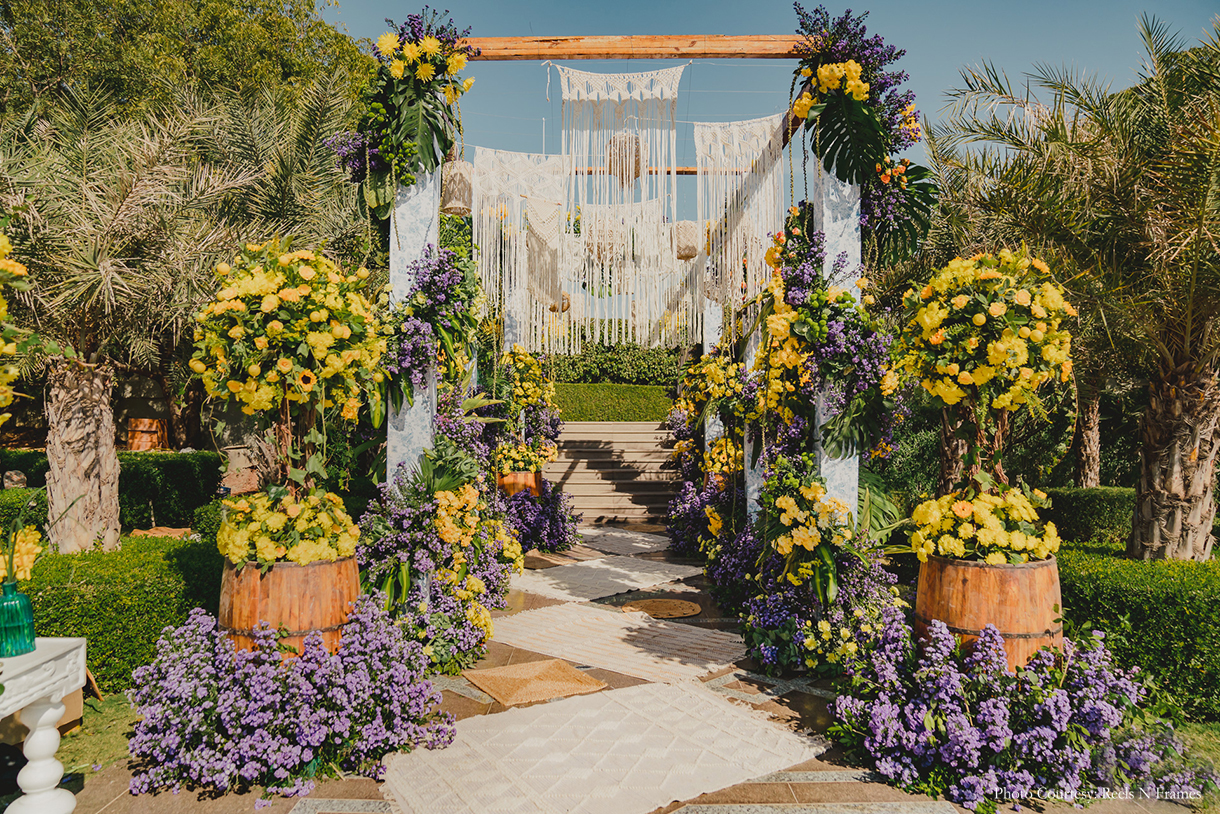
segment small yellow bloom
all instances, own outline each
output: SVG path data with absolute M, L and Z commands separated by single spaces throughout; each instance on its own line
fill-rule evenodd
M 430 81 L 435 75 L 435 68 L 431 62 L 422 62 L 417 68 L 415 72 L 416 78 L 422 81 Z
M 401 79 L 404 74 L 406 65 L 403 61 L 396 59 L 390 63 L 389 71 L 392 77 L 396 79 Z
M 391 32 L 385 32 L 377 39 L 377 47 L 382 56 L 388 57 L 397 50 L 399 41 L 398 35 Z

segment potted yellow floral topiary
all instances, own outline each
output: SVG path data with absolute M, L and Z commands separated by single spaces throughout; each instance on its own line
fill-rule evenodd
M 905 299 L 907 326 L 899 344 L 897 371 L 915 379 L 943 408 L 946 424 L 965 445 L 963 477 L 937 498 L 920 503 L 913 512 L 912 548 L 922 562 L 914 621 L 921 636 L 932 619 L 939 619 L 968 640 L 987 624 L 995 624 L 1004 636 L 1011 665 L 1019 666 L 1042 645 L 1061 642 L 1059 578 L 1054 556 L 1060 541 L 1054 523 L 1040 523 L 1036 508 L 1047 505 L 1043 492 L 1010 486 L 1001 461 L 1011 413 L 1040 402 L 1037 390 L 1052 379 L 1067 381 L 1071 375 L 1071 336 L 1062 323 L 1076 313 L 1057 284 L 1049 279 L 1049 268 L 1024 250 L 954 260 L 918 292 L 909 291 Z
M 367 401 L 375 422 L 382 415 L 378 386 L 385 378 L 378 365 L 387 345 L 365 292 L 367 270 L 345 273 L 331 260 L 313 251 L 291 251 L 289 240 L 273 240 L 261 245 L 248 244 L 232 263 L 217 266 L 217 297 L 197 315 L 196 352 L 189 366 L 203 381 L 210 398 L 239 401 L 243 412 L 269 423 L 278 456 L 280 481 L 259 494 L 227 500 L 216 542 L 226 558 L 219 620 L 239 644 L 250 645 L 249 632 L 262 620 L 283 631 L 288 645 L 299 644 L 310 630 L 322 630 L 329 646 L 336 644 L 338 627 L 346 620 L 348 606 L 359 594 L 358 570 L 353 556 L 358 531 L 338 496 L 318 488 L 325 475 L 326 421 L 354 421 Z
M 557 446 L 546 439 L 539 438 L 528 441 L 521 435 L 522 427 L 516 426 L 517 437 L 500 444 L 493 452 L 493 465 L 497 474 L 497 485 L 510 496 L 526 489 L 537 498 L 542 490 L 542 471 L 546 463 L 557 459 Z M 500 366 L 508 372 L 507 394 L 509 426 L 519 425 L 521 416 L 526 409 L 534 406 L 553 407 L 555 394 L 554 384 L 546 377 L 538 360 L 518 343 L 500 358 Z

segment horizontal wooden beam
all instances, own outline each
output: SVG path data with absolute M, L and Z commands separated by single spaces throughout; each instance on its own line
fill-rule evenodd
M 480 50 L 482 54 L 474 59 L 489 61 L 528 60 L 713 59 L 743 58 L 760 59 L 794 59 L 799 57 L 796 48 L 802 38 L 792 35 L 714 35 L 692 36 L 662 35 L 626 35 L 620 36 L 510 37 L 469 38 L 465 43 Z

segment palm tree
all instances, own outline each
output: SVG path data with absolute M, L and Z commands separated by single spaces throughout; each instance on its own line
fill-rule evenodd
M 26 326 L 74 350 L 76 355 L 47 358 L 49 393 L 47 408 L 48 499 L 51 516 L 64 518 L 50 529 L 51 539 L 60 551 L 76 551 L 100 541 L 104 547 L 118 542 L 117 463 L 111 389 L 115 368 L 158 369 L 189 330 L 192 314 L 202 299 L 210 265 L 236 242 L 235 229 L 215 214 L 226 197 L 252 179 L 202 161 L 214 119 L 198 104 L 187 104 L 138 120 L 120 120 L 112 103 L 101 95 L 67 96 L 43 118 L 29 116 L 0 128 L 0 184 L 30 271 L 31 288 L 19 296 L 16 317 Z
M 1220 333 L 1213 324 L 1220 301 L 1217 259 L 1218 174 L 1220 37 L 1213 35 L 1199 48 L 1190 50 L 1162 24 L 1145 17 L 1140 26 L 1148 57 L 1137 85 L 1119 93 L 1070 71 L 1039 67 L 1031 76 L 1031 86 L 1048 94 L 1047 102 L 1038 101 L 1029 88 L 1017 93 L 1007 78 L 990 66 L 964 73 L 965 87 L 957 92 L 954 117 L 937 136 L 953 145 L 988 145 L 961 157 L 963 163 L 990 180 L 980 204 L 1056 254 L 1076 276 L 1068 285 L 1093 305 L 1094 324 L 1085 328 L 1081 376 L 1086 425 L 1096 413 L 1097 383 L 1109 363 L 1104 345 L 1116 323 L 1127 323 L 1155 357 L 1150 383 L 1151 405 L 1142 418 L 1141 478 L 1128 553 L 1143 558 L 1207 559 L 1211 551 L 1211 527 L 1216 508 L 1210 492 L 1220 437 L 1220 392 L 1216 381 Z

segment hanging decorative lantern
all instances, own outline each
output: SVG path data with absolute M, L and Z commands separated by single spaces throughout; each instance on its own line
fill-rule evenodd
M 698 224 L 694 221 L 679 221 L 673 226 L 675 251 L 677 259 L 685 261 L 692 259 L 698 255 L 699 231 Z
M 621 132 L 611 137 L 607 147 L 607 170 L 625 187 L 631 186 L 647 169 L 647 161 L 646 148 L 637 134 Z
M 472 197 L 472 188 L 471 184 L 473 165 L 463 160 L 450 160 L 443 165 L 442 176 L 442 190 L 441 211 L 446 214 L 462 217 L 470 216 Z

